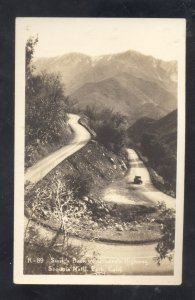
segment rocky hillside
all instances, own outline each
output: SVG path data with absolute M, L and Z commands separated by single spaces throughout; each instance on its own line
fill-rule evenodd
M 128 169 L 128 161 L 125 154 L 116 155 L 112 152 L 108 150 L 97 142 L 93 140 L 83 148 L 61 163 L 33 187 L 26 186 L 25 205 L 25 214 L 26 216 L 50 229 L 57 231 L 60 227 L 61 218 L 59 218 L 59 202 L 61 206 L 61 211 L 65 216 L 64 220 L 66 227 L 67 233 L 72 236 L 96 240 L 129 243 L 141 243 L 145 242 L 158 241 L 161 236 L 160 229 L 158 221 L 154 222 L 152 220 L 159 220 L 159 212 L 155 207 L 140 205 L 127 205 L 122 203 L 108 202 L 103 201 L 102 194 L 103 190 L 112 182 L 123 179 Z M 37 240 L 36 234 L 29 228 L 31 235 L 33 232 L 33 242 Z M 60 200 L 58 203 L 56 199 Z M 33 225 L 31 220 L 31 227 Z M 60 183 L 60 189 L 58 188 Z
M 155 115 L 156 119 L 165 115 L 169 112 L 176 108 L 177 72 L 177 66 L 176 62 L 165 62 L 143 54 L 133 51 L 126 52 L 112 55 L 104 55 L 93 58 L 83 54 L 77 53 L 73 53 L 51 58 L 41 58 L 35 61 L 36 73 L 45 70 L 48 72 L 57 72 L 61 74 L 65 84 L 67 93 L 73 97 L 78 99 L 80 106 L 84 106 L 94 104 L 98 107 L 111 107 L 115 111 L 119 111 L 132 117 L 132 121 L 144 116 L 150 117 Z

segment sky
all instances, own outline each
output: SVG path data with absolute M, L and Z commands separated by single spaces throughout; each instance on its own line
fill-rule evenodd
M 48 57 L 57 56 L 72 52 L 84 53 L 90 56 L 97 56 L 107 54 L 112 54 L 122 52 L 129 50 L 133 50 L 162 59 L 167 61 L 172 60 L 177 60 L 180 54 L 181 47 L 184 47 L 185 27 L 185 23 L 184 19 L 153 19 L 109 18 L 17 18 L 17 24 L 20 28 L 25 40 L 32 35 L 36 36 L 38 34 L 39 40 L 35 50 L 34 57 Z

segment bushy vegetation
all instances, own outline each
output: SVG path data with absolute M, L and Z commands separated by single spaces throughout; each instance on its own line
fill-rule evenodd
M 159 138 L 156 134 L 146 133 L 142 135 L 141 144 L 141 149 L 143 154 L 148 157 L 150 165 L 158 174 L 164 178 L 166 188 L 171 190 L 176 191 L 176 156 L 168 145 L 161 140 Z
M 66 178 L 67 183 L 67 187 L 71 190 L 72 190 L 73 194 L 76 199 L 81 199 L 85 196 L 89 194 L 91 188 L 92 182 L 92 178 L 89 178 L 91 177 L 84 174 L 82 175 L 68 175 Z
M 89 117 L 90 121 L 90 126 L 96 133 L 96 138 L 99 143 L 103 145 L 108 149 L 116 153 L 117 154 L 127 145 L 129 140 L 127 135 L 126 130 L 128 126 L 128 118 L 119 113 L 114 112 L 110 109 L 97 110 L 97 108 L 92 106 L 88 106 L 85 111 L 85 114 Z
M 157 187 L 169 194 L 175 197 L 176 191 L 176 176 L 177 142 L 177 110 L 170 113 L 164 117 L 158 120 L 147 118 L 142 118 L 136 121 L 128 130 L 128 136 L 132 139 L 134 143 L 134 147 L 141 155 L 147 157 L 147 167 L 149 168 L 150 174 L 155 184 L 157 183 Z M 160 181 L 158 185 L 158 176 L 163 178 L 163 185 Z
M 49 182 L 43 180 L 31 190 L 26 198 L 25 205 L 25 211 L 28 218 L 25 231 L 25 252 L 27 257 L 41 258 L 42 262 L 29 266 L 26 262 L 24 265 L 25 269 L 25 273 L 36 274 L 48 274 L 48 269 L 50 274 L 60 274 L 61 272 L 65 274 L 80 274 L 91 273 L 92 269 L 91 270 L 95 256 L 90 259 L 85 256 L 85 251 L 84 247 L 72 245 L 70 238 L 73 234 L 74 236 L 79 229 L 81 220 L 89 222 L 90 212 L 87 208 L 86 202 L 78 197 L 85 195 L 87 191 L 79 190 L 81 186 L 77 179 L 71 181 L 70 178 L 65 180 L 61 172 L 57 171 L 51 176 Z M 63 265 L 60 263 L 51 263 L 51 257 L 58 259 L 63 257 L 65 262 Z M 47 228 L 43 229 L 41 225 L 45 225 L 55 230 L 54 231 L 47 233 Z M 81 260 L 83 261 L 80 265 L 76 263 Z M 48 226 L 48 219 L 50 222 L 50 226 Z M 74 193 L 78 191 L 78 195 Z M 75 265 L 78 267 L 76 271 Z M 45 235 L 43 232 L 45 229 Z
M 53 223 L 58 224 L 59 228 L 58 229 L 62 231 L 66 239 L 68 240 L 69 235 L 74 233 L 74 228 L 70 225 L 77 221 L 81 218 L 84 218 L 87 213 L 86 206 L 85 202 L 75 196 L 76 190 L 71 186 L 75 183 L 65 179 L 60 171 L 57 171 L 51 175 L 49 182 L 48 183 L 46 179 L 37 184 L 33 190 L 28 194 L 26 201 L 26 211 L 29 216 L 29 220 L 34 219 L 39 222 L 50 219 Z
M 53 171 L 31 189 L 29 191 L 25 198 L 25 213 L 28 219 L 27 229 L 32 219 L 33 220 L 40 224 L 47 226 L 58 231 L 59 230 L 64 233 L 67 241 L 70 236 L 81 235 L 80 231 L 82 227 L 86 228 L 95 222 L 100 218 L 104 218 L 108 211 L 106 203 L 105 204 L 100 200 L 89 196 L 93 185 L 93 182 L 89 175 L 86 176 L 77 174 L 71 175 L 64 174 L 63 168 L 58 167 L 57 170 Z
M 25 133 L 26 167 L 30 166 L 43 155 L 44 156 L 49 152 L 65 144 L 70 140 L 71 132 L 66 123 L 68 118 L 66 113 L 68 112 L 70 104 L 69 98 L 65 96 L 65 89 L 58 74 L 48 74 L 44 72 L 38 75 L 35 75 L 34 68 L 32 62 L 33 55 L 35 46 L 39 39 L 31 37 L 27 42 L 26 47 L 26 91 L 25 95 L 26 99 L 25 116 Z
M 161 233 L 161 238 L 156 247 L 156 250 L 158 254 L 159 255 L 155 258 L 158 264 L 159 266 L 161 262 L 161 261 L 166 258 L 170 260 L 170 262 L 173 258 L 173 253 L 175 245 L 175 210 L 166 208 L 165 204 L 164 203 L 160 203 L 157 208 L 159 210 L 159 214 L 158 221 L 160 223 Z

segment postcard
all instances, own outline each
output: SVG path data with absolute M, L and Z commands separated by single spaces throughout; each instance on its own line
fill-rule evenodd
M 182 283 L 182 257 L 184 189 L 185 125 L 185 52 L 186 24 L 185 19 L 115 18 L 34 18 L 20 17 L 16 19 L 15 94 L 15 189 L 14 212 L 14 284 L 54 284 L 177 285 Z

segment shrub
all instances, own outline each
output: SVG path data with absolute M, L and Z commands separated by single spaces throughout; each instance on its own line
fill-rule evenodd
M 160 265 L 161 261 L 166 258 L 167 258 L 172 261 L 173 257 L 173 252 L 175 244 L 175 211 L 172 209 L 167 209 L 165 203 L 160 203 L 157 208 L 160 212 L 158 220 L 161 226 L 161 231 L 162 237 L 155 248 L 158 254 L 159 255 L 155 258 L 158 264 Z
M 67 187 L 72 191 L 75 198 L 80 199 L 87 195 L 90 191 L 91 185 L 91 181 L 92 179 L 90 177 L 83 174 L 84 175 L 80 175 L 76 176 L 70 175 L 66 177 Z

